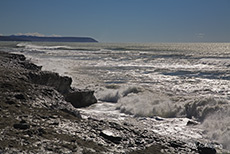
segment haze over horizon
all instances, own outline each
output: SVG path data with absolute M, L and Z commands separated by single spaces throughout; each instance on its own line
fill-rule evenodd
M 0 35 L 5 35 L 22 34 L 40 36 L 62 36 L 91 37 L 101 42 L 230 42 L 230 22 L 229 18 L 230 14 L 230 0 L 190 0 L 186 1 L 182 0 L 128 0 L 121 1 L 113 0 L 70 0 L 66 1 L 58 0 L 51 0 L 47 1 L 43 0 L 38 1 L 26 0 L 15 1 L 11 0 L 2 0 L 0 3 Z

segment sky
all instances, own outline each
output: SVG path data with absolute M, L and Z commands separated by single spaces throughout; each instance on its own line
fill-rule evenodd
M 100 42 L 114 42 L 118 43 L 127 42 L 199 42 L 230 42 L 230 0 L 0 0 L 0 35 L 25 34 L 44 36 L 84 36 L 94 38 Z

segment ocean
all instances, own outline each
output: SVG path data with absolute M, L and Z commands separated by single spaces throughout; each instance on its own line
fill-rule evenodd
M 230 43 L 147 43 L 143 44 L 139 43 L 83 43 L 25 42 L 0 42 L 0 50 L 3 51 L 24 54 L 29 60 L 42 67 L 43 70 L 53 71 L 66 76 L 70 76 L 73 80 L 72 86 L 77 88 L 94 90 L 98 103 L 87 108 L 81 110 L 82 114 L 87 116 L 91 114 L 100 118 L 113 118 L 122 120 L 122 117 L 129 116 L 143 118 L 151 118 L 156 116 L 167 119 L 172 123 L 177 119 L 192 119 L 197 121 L 201 124 L 193 127 L 200 130 L 198 134 L 214 142 L 221 143 L 225 149 L 230 149 Z M 187 133 L 191 130 L 186 128 Z

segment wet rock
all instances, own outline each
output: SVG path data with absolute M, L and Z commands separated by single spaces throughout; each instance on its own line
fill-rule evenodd
M 114 143 L 119 144 L 121 142 L 122 138 L 121 137 L 116 135 L 110 130 L 105 130 L 101 131 L 100 135 L 106 139 L 107 139 Z
M 88 90 L 75 90 L 75 91 L 67 93 L 65 96 L 65 100 L 71 103 L 75 108 L 86 107 L 91 105 L 97 102 L 97 100 L 94 95 L 94 91 Z

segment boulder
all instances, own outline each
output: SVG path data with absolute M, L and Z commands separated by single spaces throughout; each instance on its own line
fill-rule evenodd
M 65 95 L 65 99 L 68 103 L 69 102 L 76 108 L 86 107 L 91 105 L 98 102 L 97 101 L 97 100 L 94 95 L 94 91 L 88 90 L 74 90 L 70 92 L 65 94 L 64 97 Z

